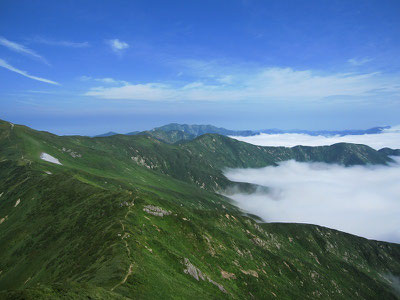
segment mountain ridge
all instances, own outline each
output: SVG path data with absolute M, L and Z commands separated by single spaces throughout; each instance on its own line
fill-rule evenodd
M 232 184 L 224 179 L 221 169 L 230 166 L 263 166 L 291 158 L 309 161 L 318 159 L 352 164 L 379 163 L 389 162 L 389 157 L 366 146 L 349 144 L 315 148 L 258 147 L 215 134 L 207 134 L 181 144 L 172 145 L 144 135 L 92 138 L 77 136 L 59 136 L 0 121 L 0 297 L 4 299 L 26 298 L 61 299 L 68 297 L 76 299 L 164 299 L 166 295 L 179 298 L 222 299 L 273 298 L 377 298 L 396 299 L 396 294 L 385 274 L 400 275 L 400 245 L 368 240 L 338 231 L 314 225 L 261 223 L 239 210 L 230 199 L 215 192 L 217 183 L 221 187 Z M 61 165 L 40 159 L 42 153 L 47 153 L 60 161 Z M 353 154 L 358 154 L 369 161 L 351 158 Z
M 150 130 L 142 131 L 141 132 L 137 131 L 128 133 L 125 135 L 131 135 L 142 134 L 149 135 L 169 143 L 175 143 L 180 141 L 189 140 L 204 134 L 214 134 L 212 133 L 228 136 L 252 136 L 262 134 L 281 134 L 290 133 L 305 134 L 315 136 L 321 135 L 324 136 L 331 136 L 340 135 L 338 136 L 351 135 L 376 134 L 380 133 L 384 130 L 389 128 L 391 126 L 375 127 L 364 130 L 295 130 L 266 129 L 260 130 L 232 130 L 214 126 L 212 125 L 204 125 L 171 123 L 166 125 L 154 128 Z M 119 133 L 110 132 L 105 134 L 97 135 L 96 137 L 115 135 Z

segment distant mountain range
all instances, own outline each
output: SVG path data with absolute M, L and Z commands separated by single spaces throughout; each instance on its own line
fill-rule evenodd
M 211 125 L 193 125 L 173 123 L 145 131 L 136 131 L 125 134 L 126 135 L 148 135 L 168 143 L 174 143 L 185 140 L 191 140 L 204 134 L 218 134 L 226 136 L 252 136 L 262 134 L 279 134 L 292 133 L 305 134 L 313 136 L 333 136 L 337 135 L 341 136 L 350 135 L 379 134 L 384 130 L 390 128 L 390 126 L 376 127 L 364 130 L 339 130 L 335 131 L 323 130 L 314 131 L 306 130 L 296 130 L 298 129 L 290 130 L 273 129 L 253 130 L 231 130 Z M 109 132 L 104 134 L 98 135 L 95 137 L 105 137 L 119 134 L 115 132 Z

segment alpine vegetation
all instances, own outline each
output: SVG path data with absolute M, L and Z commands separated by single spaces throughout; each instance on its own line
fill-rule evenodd
M 389 241 L 398 242 L 398 168 L 390 156 L 396 150 L 378 151 L 364 145 L 344 144 L 316 147 L 259 147 L 216 134 L 205 134 L 191 140 L 171 144 L 147 135 L 114 135 L 105 137 L 59 136 L 0 120 L 0 299 L 163 299 L 168 298 L 197 299 L 297 299 L 321 297 L 325 299 L 350 298 L 354 295 L 368 299 L 396 299 L 396 279 L 400 273 L 400 245 L 357 237 L 335 229 Z M 220 192 L 235 188 L 248 196 L 236 194 L 225 197 Z M 261 168 L 224 173 L 225 168 Z M 176 137 L 174 131 L 163 136 L 171 141 Z M 325 225 L 331 228 L 308 224 L 293 224 L 292 221 Z M 287 221 L 280 224 L 260 221 L 260 216 L 268 221 Z

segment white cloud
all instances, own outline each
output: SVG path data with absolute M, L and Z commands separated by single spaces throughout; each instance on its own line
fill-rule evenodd
M 39 77 L 31 75 L 29 75 L 26 71 L 20 70 L 10 65 L 5 61 L 2 59 L 0 59 L 0 67 L 2 67 L 26 77 L 32 79 L 39 81 L 56 85 L 60 85 L 60 84 L 54 81 Z
M 22 45 L 8 40 L 3 37 L 0 37 L 0 45 L 4 46 L 13 51 L 27 55 L 31 56 L 44 62 L 47 64 L 48 64 L 47 60 L 42 56 L 38 54 L 34 51 Z
M 126 49 L 130 47 L 129 46 L 126 42 L 121 41 L 118 39 L 114 39 L 110 40 L 107 40 L 107 42 L 113 51 L 117 53 L 122 53 L 120 52 Z
M 77 78 L 77 79 L 81 81 L 89 81 L 93 79 L 92 77 L 84 75 L 81 76 Z
M 231 75 L 224 75 L 216 79 L 220 82 L 224 84 L 232 84 L 234 80 L 234 77 Z
M 74 48 L 85 48 L 90 47 L 90 46 L 89 42 L 76 42 L 61 40 L 53 40 L 40 37 L 37 37 L 32 40 L 33 42 L 47 45 L 54 46 L 58 46 Z
M 183 100 L 194 101 L 198 100 L 211 101 L 230 101 L 245 100 L 268 101 L 317 101 L 321 99 L 335 96 L 358 97 L 364 97 L 384 93 L 399 96 L 400 88 L 398 84 L 399 76 L 388 77 L 376 72 L 361 74 L 346 73 L 324 74 L 309 70 L 301 71 L 288 68 L 267 68 L 248 71 L 244 73 L 239 72 L 234 75 L 226 75 L 220 74 L 203 79 L 187 82 L 180 84 L 165 82 L 155 82 L 135 84 L 126 84 L 121 87 L 94 87 L 85 95 L 108 99 L 151 100 Z M 142 92 L 137 93 L 138 87 Z M 146 92 L 152 94 L 147 96 Z M 142 88 L 146 86 L 146 91 Z
M 163 99 L 167 100 L 176 98 L 175 92 L 167 87 L 160 84 L 140 84 L 134 85 L 130 84 L 119 87 L 99 87 L 93 88 L 84 95 L 89 96 L 95 96 L 103 98 L 112 99 L 136 99 L 152 101 Z
M 291 147 L 299 145 L 308 146 L 319 146 L 330 145 L 342 142 L 360 144 L 365 144 L 377 150 L 387 147 L 395 149 L 400 149 L 400 130 L 396 130 L 396 127 L 389 130 L 385 130 L 381 133 L 377 134 L 351 135 L 339 136 L 313 136 L 305 134 L 288 133 L 286 134 L 263 134 L 245 137 L 239 136 L 232 136 L 230 137 L 247 143 L 262 146 L 280 146 Z
M 117 85 L 115 84 L 122 85 L 128 85 L 129 83 L 125 81 L 119 80 L 117 80 L 113 78 L 108 77 L 104 78 L 94 78 L 90 76 L 83 75 L 78 78 L 81 81 L 92 81 L 101 82 L 106 84 L 110 84 Z
M 55 92 L 53 91 L 37 90 L 28 90 L 25 92 L 36 94 L 55 94 Z
M 368 238 L 400 243 L 400 184 L 400 164 L 395 164 L 388 166 L 360 166 L 348 167 L 319 163 L 301 163 L 293 161 L 281 162 L 278 167 L 269 167 L 258 169 L 236 169 L 226 171 L 225 175 L 232 181 L 248 182 L 269 187 L 269 193 L 257 192 L 253 194 L 243 194 L 237 193 L 230 197 L 244 210 L 259 216 L 268 222 L 288 222 L 316 224 L 336 229 Z
M 99 79 L 95 79 L 95 80 L 100 82 L 112 84 L 116 84 L 120 82 L 112 78 L 97 78 Z
M 374 59 L 368 58 L 352 58 L 348 60 L 348 64 L 349 63 L 354 66 L 360 66 L 372 61 Z

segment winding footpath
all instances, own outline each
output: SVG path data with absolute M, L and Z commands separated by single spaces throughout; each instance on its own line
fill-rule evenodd
M 129 247 L 128 242 L 124 239 L 130 236 L 126 231 L 125 233 L 125 226 L 121 220 L 120 222 L 122 229 L 123 235 L 121 239 L 122 239 L 125 244 L 125 246 L 129 260 L 131 260 L 131 251 Z M 112 291 L 116 288 L 122 285 L 126 282 L 128 278 L 132 273 L 134 264 L 132 263 L 131 263 L 123 279 L 110 290 Z M 125 220 L 126 220 L 129 213 L 130 213 L 130 209 L 127 210 L 129 211 L 125 214 L 124 219 Z

